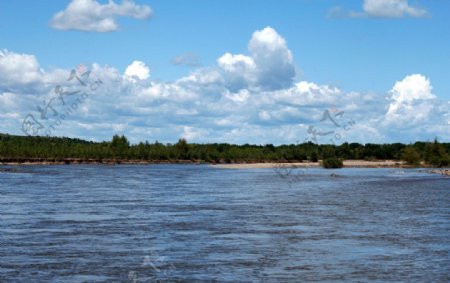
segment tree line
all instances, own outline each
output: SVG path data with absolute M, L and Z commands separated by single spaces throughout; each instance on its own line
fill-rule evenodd
M 198 162 L 224 163 L 239 162 L 300 162 L 308 160 L 313 162 L 330 158 L 347 159 L 382 160 L 388 159 L 403 160 L 413 165 L 417 165 L 423 162 L 433 166 L 448 166 L 450 162 L 450 143 L 441 143 L 436 140 L 432 142 L 416 142 L 412 144 L 393 143 L 389 144 L 376 144 L 344 143 L 340 145 L 316 144 L 311 142 L 300 144 L 292 144 L 275 146 L 271 144 L 261 145 L 216 143 L 204 144 L 188 143 L 184 138 L 173 144 L 169 143 L 164 144 L 157 141 L 151 143 L 147 141 L 132 145 L 125 136 L 114 135 L 111 141 L 95 142 L 62 137 L 19 136 L 0 134 L 0 156 L 1 160 L 16 159 L 49 159 L 60 160 L 73 158 L 82 159 L 93 159 L 98 161 L 107 160 L 131 160 L 154 161 L 173 161 L 188 160 Z

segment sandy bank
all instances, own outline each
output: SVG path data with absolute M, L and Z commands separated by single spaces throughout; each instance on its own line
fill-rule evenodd
M 318 167 L 320 166 L 318 162 L 311 162 L 307 163 L 240 163 L 226 164 L 222 164 L 210 165 L 217 168 L 238 169 L 245 169 L 266 168 L 287 167 L 301 167 L 303 168 Z
M 364 160 L 346 160 L 342 163 L 344 163 L 344 167 L 358 167 L 379 168 L 400 167 L 405 167 L 405 163 L 403 161 L 387 160 L 368 161 Z
M 441 170 L 430 170 L 429 173 L 438 174 L 444 175 L 446 176 L 450 176 L 450 170 L 448 169 L 443 169 Z
M 308 168 L 315 167 L 320 167 L 319 162 L 305 162 L 301 163 L 250 163 L 228 164 L 223 164 L 211 165 L 218 168 L 239 169 L 246 169 L 265 168 L 288 167 Z M 344 167 L 351 167 L 374 168 L 380 168 L 401 167 L 405 164 L 402 161 L 386 160 L 370 161 L 362 160 L 344 160 Z

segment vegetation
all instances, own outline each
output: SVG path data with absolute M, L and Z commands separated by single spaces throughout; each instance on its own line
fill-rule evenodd
M 199 162 L 293 162 L 326 160 L 332 158 L 344 159 L 386 160 L 384 159 L 403 160 L 415 166 L 421 161 L 432 166 L 448 166 L 450 162 L 450 143 L 441 143 L 436 140 L 432 142 L 418 142 L 408 145 L 399 143 L 387 144 L 373 144 L 345 143 L 341 145 L 318 145 L 311 142 L 306 143 L 275 146 L 271 144 L 263 145 L 235 145 L 223 143 L 201 144 L 188 143 L 185 139 L 181 139 L 175 144 L 163 144 L 156 141 L 151 144 L 147 141 L 132 145 L 125 136 L 115 135 L 111 141 L 94 142 L 77 139 L 65 138 L 30 136 L 16 136 L 4 134 L 0 134 L 0 162 L 37 160 L 66 161 L 72 159 L 93 160 L 100 162 L 107 160 L 140 160 L 148 162 L 173 162 L 184 160 Z
M 450 160 L 448 144 L 441 144 L 436 139 L 433 143 L 429 143 L 425 145 L 424 149 L 424 153 L 423 156 L 425 161 L 430 164 L 437 167 L 442 167 L 449 166 L 450 162 Z
M 421 160 L 421 156 L 420 155 L 414 147 L 410 146 L 407 147 L 403 149 L 402 158 L 405 161 L 409 164 L 412 165 L 419 165 Z
M 343 167 L 343 163 L 342 159 L 334 157 L 330 157 L 323 160 L 322 163 L 323 167 L 328 169 L 335 168 L 341 168 Z

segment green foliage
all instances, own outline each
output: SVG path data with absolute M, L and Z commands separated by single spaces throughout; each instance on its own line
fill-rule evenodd
M 175 146 L 176 148 L 176 155 L 175 157 L 179 159 L 185 160 L 189 159 L 189 146 L 186 140 L 187 139 L 181 138 L 183 139 L 179 139 L 179 140 Z
M 323 159 L 322 164 L 323 167 L 327 169 L 336 168 L 341 168 L 343 167 L 343 163 L 342 159 L 334 157 L 330 157 L 330 158 Z
M 114 135 L 111 143 L 110 146 L 111 149 L 115 158 L 125 158 L 129 156 L 129 151 L 128 153 L 129 147 L 129 142 L 127 138 L 123 135 L 121 137 L 117 135 Z
M 330 158 L 336 156 L 335 146 L 329 145 L 323 145 L 323 147 L 319 147 L 319 149 L 321 154 L 322 159 L 325 159 Z
M 429 143 L 425 145 L 424 152 L 425 150 L 424 157 L 425 161 L 431 165 L 433 166 L 440 167 L 445 167 L 449 165 L 450 163 L 450 156 L 445 144 L 443 144 L 439 143 L 436 138 L 433 143 Z
M 414 147 L 410 146 L 407 147 L 403 149 L 402 158 L 405 161 L 409 164 L 412 165 L 419 165 L 421 160 L 421 157 Z
M 318 162 L 318 155 L 316 151 L 312 152 L 310 157 L 310 161 L 314 162 Z
M 271 144 L 263 145 L 236 145 L 223 143 L 205 144 L 190 144 L 184 139 L 180 139 L 176 144 L 164 144 L 157 141 L 153 143 L 143 142 L 131 145 L 128 139 L 124 136 L 115 135 L 111 141 L 99 142 L 91 142 L 78 139 L 31 136 L 16 136 L 0 134 L 0 160 L 17 159 L 24 160 L 47 159 L 62 160 L 71 158 L 97 160 L 130 159 L 148 161 L 161 161 L 186 160 L 212 162 L 256 162 L 285 161 L 290 162 L 308 159 L 316 163 L 319 158 L 326 160 L 331 158 L 348 159 L 403 159 L 413 164 L 422 159 L 434 166 L 448 166 L 449 160 L 450 143 L 428 142 L 418 142 L 412 145 L 397 144 L 373 144 L 345 143 L 341 145 L 318 145 L 311 142 L 306 143 L 275 146 Z

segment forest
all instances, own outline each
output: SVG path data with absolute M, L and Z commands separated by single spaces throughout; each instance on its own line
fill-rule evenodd
M 403 160 L 412 165 L 428 165 L 436 167 L 444 167 L 450 164 L 450 143 L 441 143 L 436 139 L 431 142 L 416 142 L 412 144 L 393 143 L 389 144 L 375 144 L 345 143 L 338 145 L 308 143 L 283 145 L 275 146 L 271 144 L 259 145 L 253 145 L 249 144 L 237 145 L 225 143 L 216 143 L 204 144 L 188 143 L 185 139 L 181 139 L 177 142 L 164 144 L 157 141 L 151 143 L 147 141 L 132 145 L 125 136 L 114 135 L 111 141 L 97 142 L 61 137 L 23 136 L 0 134 L 0 162 L 53 161 L 65 161 L 69 164 L 71 159 L 101 162 L 108 160 L 118 162 L 125 160 L 137 160 L 149 162 L 178 162 L 183 161 L 217 163 L 260 162 L 296 162 L 325 160 L 330 158 L 345 160 L 353 159 L 374 160 Z

